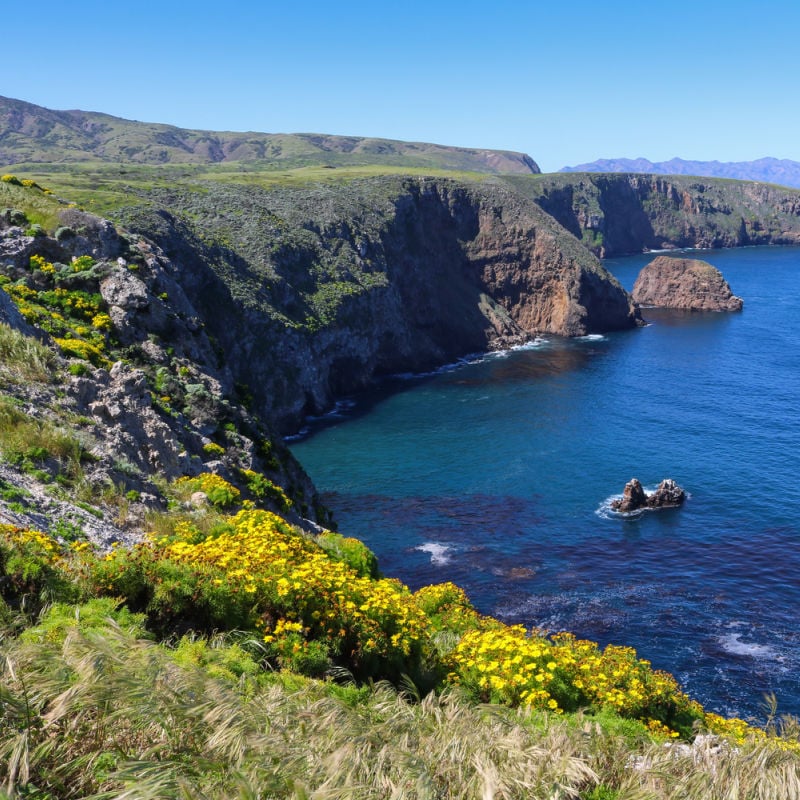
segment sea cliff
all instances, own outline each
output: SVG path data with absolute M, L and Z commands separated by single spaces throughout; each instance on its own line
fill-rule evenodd
M 548 175 L 533 180 L 511 177 L 507 179 L 521 192 L 530 197 L 601 258 L 653 250 L 683 248 L 719 248 L 766 244 L 787 245 L 800 243 L 800 191 L 767 184 L 710 178 L 637 174 L 575 174 Z
M 118 217 L 127 228 L 152 239 L 175 266 L 175 273 L 238 382 L 248 385 L 256 410 L 286 432 L 298 427 L 304 415 L 326 410 L 337 396 L 362 389 L 378 376 L 398 372 L 426 370 L 472 352 L 523 341 L 541 332 L 570 336 L 636 326 L 639 314 L 629 296 L 580 243 L 531 200 L 502 185 L 447 180 L 382 177 L 335 187 L 308 187 L 301 190 L 262 190 L 209 184 L 204 192 L 154 191 L 147 194 L 149 204 L 121 211 Z

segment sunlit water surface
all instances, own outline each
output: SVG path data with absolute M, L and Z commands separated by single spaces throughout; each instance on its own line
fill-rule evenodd
M 776 692 L 781 712 L 800 715 L 800 248 L 747 248 L 695 254 L 716 265 L 745 304 L 742 313 L 726 314 L 645 310 L 648 328 L 575 340 L 548 336 L 525 349 L 485 357 L 426 376 L 399 378 L 340 407 L 337 414 L 309 424 L 309 434 L 290 443 L 347 534 L 360 537 L 379 555 L 382 570 L 414 587 L 450 579 L 465 588 L 478 609 L 506 621 L 569 632 L 598 641 L 632 645 L 656 667 L 673 672 L 692 696 L 716 712 L 763 718 L 764 693 Z M 691 495 L 683 508 L 622 517 L 608 510 L 608 503 L 634 475 L 651 489 L 664 477 L 674 477 Z M 628 290 L 649 255 L 605 262 Z

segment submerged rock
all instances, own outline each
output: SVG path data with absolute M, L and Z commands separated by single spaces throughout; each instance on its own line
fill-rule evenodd
M 713 265 L 701 260 L 659 256 L 644 267 L 637 278 L 632 293 L 635 302 L 641 305 L 696 310 L 725 311 L 737 311 L 742 309 L 744 300 L 735 296 L 719 271 Z
M 616 511 L 623 512 L 629 512 L 645 508 L 654 508 L 675 507 L 681 505 L 685 499 L 685 491 L 671 479 L 663 479 L 653 494 L 648 495 L 637 478 L 632 478 L 625 486 L 622 499 L 612 501 L 611 508 Z

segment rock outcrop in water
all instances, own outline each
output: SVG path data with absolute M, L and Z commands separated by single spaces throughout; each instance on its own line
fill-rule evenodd
M 730 287 L 717 268 L 707 262 L 697 259 L 675 258 L 667 256 L 658 256 L 641 270 L 633 287 L 633 299 L 641 305 L 694 310 L 723 311 L 740 311 L 744 305 L 742 299 L 733 295 Z
M 622 498 L 612 501 L 611 508 L 616 511 L 623 513 L 634 511 L 644 508 L 651 508 L 651 509 L 680 506 L 685 500 L 685 491 L 671 479 L 663 479 L 653 494 L 648 495 L 637 478 L 632 478 L 625 486 Z

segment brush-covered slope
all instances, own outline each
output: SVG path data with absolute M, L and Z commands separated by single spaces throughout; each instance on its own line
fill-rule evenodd
M 638 314 L 626 292 L 578 242 L 532 201 L 501 185 L 448 180 L 383 177 L 337 186 L 274 190 L 217 184 L 142 192 L 142 205 L 119 211 L 116 216 L 126 228 L 154 239 L 175 265 L 183 288 L 226 354 L 226 363 L 251 389 L 257 409 L 287 431 L 298 425 L 304 414 L 322 412 L 336 396 L 366 387 L 377 376 L 394 372 L 426 370 L 471 352 L 517 343 L 544 332 L 570 336 L 635 326 Z
M 313 164 L 333 166 L 379 164 L 396 166 L 453 169 L 491 173 L 539 173 L 539 167 L 527 154 L 506 151 L 452 147 L 434 144 L 375 138 L 318 134 L 275 134 L 251 132 L 222 132 L 191 130 L 163 124 L 131 121 L 100 113 L 76 110 L 56 111 L 14 99 L 0 97 L 0 164 L 92 161 L 143 164 L 211 164 L 225 162 L 258 162 L 283 168 Z

